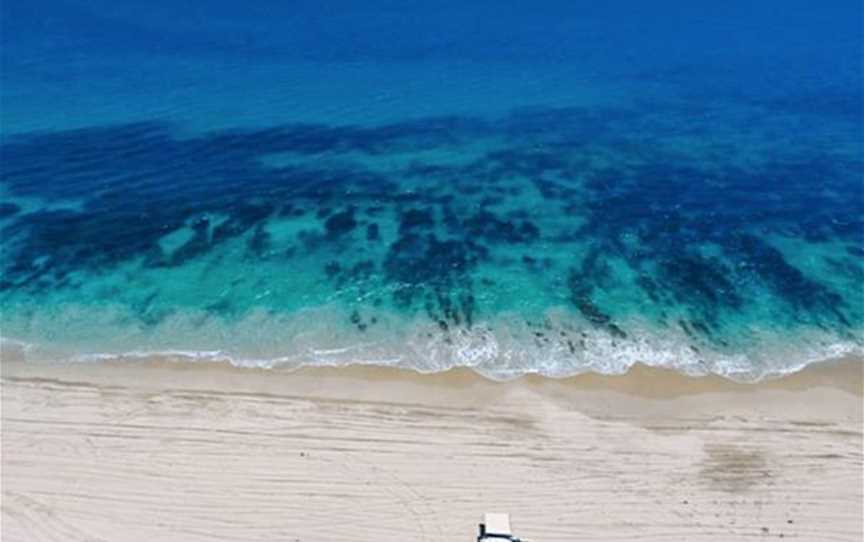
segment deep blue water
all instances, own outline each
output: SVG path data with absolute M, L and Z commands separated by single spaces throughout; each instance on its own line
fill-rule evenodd
M 257 2 L 250 6 L 218 2 L 125 3 L 102 0 L 39 0 L 2 3 L 2 149 L 0 153 L 0 321 L 3 339 L 26 344 L 33 359 L 176 353 L 256 365 L 379 363 L 433 371 L 466 364 L 494 377 L 536 372 L 558 376 L 585 371 L 620 372 L 636 361 L 749 379 L 793 370 L 809 362 L 864 351 L 864 94 L 861 2 L 728 2 L 716 5 L 688 2 L 474 2 Z

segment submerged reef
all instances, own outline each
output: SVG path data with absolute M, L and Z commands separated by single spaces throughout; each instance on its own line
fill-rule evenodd
M 263 308 L 275 315 L 337 303 L 348 326 L 361 334 L 374 331 L 386 314 L 425 319 L 446 337 L 510 314 L 520 315 L 538 342 L 555 344 L 575 355 L 587 329 L 621 342 L 630 338 L 632 324 L 684 334 L 693 352 L 709 349 L 737 352 L 760 343 L 759 331 L 815 330 L 860 344 L 864 307 L 859 286 L 864 272 L 864 203 L 861 192 L 862 151 L 856 121 L 830 107 L 830 127 L 796 134 L 800 103 L 791 101 L 745 106 L 772 108 L 750 116 L 727 110 L 707 111 L 671 105 L 665 108 L 525 109 L 494 121 L 453 116 L 376 127 L 297 124 L 178 137 L 167 124 L 145 123 L 18 135 L 2 141 L 0 298 L 10 309 L 3 318 L 15 333 L 38 307 L 121 305 L 136 326 L 154 326 L 183 310 L 229 321 Z M 556 330 L 547 317 L 549 309 L 564 310 L 575 322 Z M 187 296 L 171 280 L 200 284 Z M 851 144 L 836 146 L 838 134 Z

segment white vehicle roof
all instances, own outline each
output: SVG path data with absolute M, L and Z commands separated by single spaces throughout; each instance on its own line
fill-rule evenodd
M 488 534 L 512 536 L 510 525 L 509 515 L 504 513 L 486 513 L 484 516 L 485 533 Z

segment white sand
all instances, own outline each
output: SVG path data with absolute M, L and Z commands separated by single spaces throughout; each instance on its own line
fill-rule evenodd
M 505 384 L 491 383 L 465 372 L 428 376 L 373 369 L 311 370 L 294 374 L 165 363 L 75 366 L 39 366 L 4 360 L 2 388 L 2 541 L 34 541 L 464 541 L 472 540 L 483 511 L 509 511 L 517 534 L 535 542 L 594 540 L 647 541 L 733 541 L 765 538 L 822 541 L 862 541 L 862 365 L 859 361 L 818 368 L 772 384 L 739 387 L 714 379 L 686 379 L 664 371 L 641 369 L 619 378 L 583 377 L 562 381 L 528 378 Z

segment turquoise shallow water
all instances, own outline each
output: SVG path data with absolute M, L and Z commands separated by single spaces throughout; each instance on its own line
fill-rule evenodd
M 687 62 L 658 47 L 650 59 L 630 64 L 618 56 L 575 57 L 572 48 L 550 61 L 543 40 L 518 50 L 466 59 L 445 49 L 398 59 L 376 50 L 350 58 L 295 58 L 283 51 L 236 54 L 188 47 L 170 54 L 133 47 L 122 55 L 93 43 L 78 46 L 89 54 L 62 54 L 21 40 L 15 57 L 7 56 L 0 192 L 2 337 L 27 345 L 29 357 L 91 359 L 169 353 L 254 366 L 375 363 L 433 371 L 467 365 L 495 378 L 537 372 L 558 377 L 585 371 L 620 372 L 637 362 L 748 379 L 795 370 L 808 362 L 861 352 L 864 341 L 864 214 L 861 75 L 838 51 L 808 52 L 809 70 L 800 70 L 801 50 L 754 49 L 752 54 L 706 52 Z M 840 53 L 861 44 L 854 32 Z M 664 43 L 658 34 L 645 43 Z

